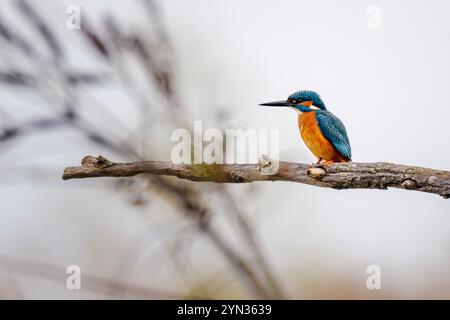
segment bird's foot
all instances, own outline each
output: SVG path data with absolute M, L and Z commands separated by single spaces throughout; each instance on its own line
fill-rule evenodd
M 331 164 L 336 163 L 336 161 L 332 160 L 325 160 L 321 159 L 315 163 L 312 164 L 308 167 L 311 168 L 325 168 Z
M 323 168 L 324 167 L 326 167 L 333 163 L 335 163 L 335 161 L 331 160 L 329 160 L 322 163 Z
M 316 163 L 313 163 L 308 166 L 308 168 L 314 168 L 321 167 L 323 162 L 323 159 L 320 158 Z

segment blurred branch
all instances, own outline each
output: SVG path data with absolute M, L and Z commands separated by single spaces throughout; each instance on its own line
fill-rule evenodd
M 201 205 L 197 198 L 197 192 L 192 189 L 187 189 L 164 180 L 160 179 L 153 183 L 159 184 L 160 188 L 169 195 L 175 198 L 178 205 L 196 224 L 199 230 L 207 236 L 208 238 L 234 268 L 241 273 L 249 288 L 260 298 L 268 299 L 281 297 L 278 293 L 266 288 L 262 281 L 258 278 L 257 273 L 248 261 L 235 249 L 225 241 L 225 239 L 218 230 L 213 228 L 210 222 L 212 214 L 210 210 L 206 207 Z M 106 158 L 98 157 L 104 166 L 111 164 Z M 92 157 L 85 157 L 83 163 L 86 164 L 97 159 Z
M 60 62 L 60 60 L 63 56 L 64 52 L 58 40 L 45 21 L 45 19 L 40 16 L 32 5 L 28 1 L 22 0 L 17 0 L 15 3 L 18 8 L 27 19 L 26 19 L 32 26 L 36 28 L 37 32 L 45 42 L 51 51 L 54 57 L 56 62 Z
M 32 119 L 32 120 L 19 125 L 10 126 L 4 129 L 0 128 L 0 143 L 6 142 L 19 137 L 27 133 L 29 134 L 38 130 L 47 130 L 56 128 L 61 127 L 66 124 L 66 120 L 71 116 L 68 114 L 64 114 L 59 118 L 53 117 Z
M 93 51 L 99 55 L 110 69 L 105 80 L 103 74 L 76 72 L 68 67 L 71 60 L 67 55 L 66 40 L 60 41 L 55 28 L 37 6 L 28 0 L 18 0 L 14 2 L 33 33 L 32 41 L 22 34 L 16 26 L 0 19 L 0 42 L 12 53 L 24 59 L 23 66 L 34 65 L 34 69 L 17 69 L 14 65 L 0 72 L 0 85 L 16 86 L 21 89 L 32 89 L 35 94 L 42 99 L 55 115 L 49 118 L 27 120 L 24 124 L 16 121 L 1 121 L 5 124 L 0 127 L 0 144 L 35 133 L 43 132 L 47 129 L 58 128 L 62 125 L 76 131 L 91 142 L 118 156 L 135 160 L 143 160 L 147 147 L 145 142 L 150 135 L 147 130 L 157 128 L 147 124 L 155 122 L 152 116 L 158 111 L 150 101 L 155 100 L 155 94 L 164 101 L 166 117 L 173 123 L 180 123 L 186 120 L 176 110 L 184 107 L 179 102 L 176 74 L 177 67 L 168 31 L 162 19 L 158 4 L 151 0 L 141 0 L 150 25 L 144 29 L 125 27 L 115 19 L 113 15 L 107 14 L 101 25 L 90 23 L 84 15 L 80 34 L 85 38 Z M 218 213 L 202 202 L 202 193 L 200 185 L 182 184 L 160 175 L 149 175 L 145 178 L 160 197 L 168 202 L 192 221 L 233 268 L 247 289 L 260 298 L 279 298 L 283 295 L 275 284 L 275 277 L 268 267 L 261 266 L 262 271 L 236 246 L 231 245 L 228 238 L 222 229 L 216 229 L 210 222 Z M 100 84 L 104 80 L 116 85 L 116 89 L 128 92 L 131 99 L 131 105 L 136 106 L 140 116 L 140 122 L 136 129 L 128 128 L 121 119 L 117 118 L 106 105 L 95 102 L 84 106 L 84 99 L 88 93 L 85 88 Z M 109 126 L 99 126 L 81 110 L 101 109 L 102 115 Z M 251 235 L 243 235 L 251 241 L 251 245 L 256 252 L 258 263 L 266 263 L 263 259 L 259 245 L 255 239 L 250 239 Z M 107 292 L 122 290 L 126 283 L 111 283 Z M 131 72 L 129 66 L 134 62 L 138 63 L 141 77 Z M 129 142 L 116 132 L 122 131 L 133 137 Z M 240 228 L 236 232 L 251 232 L 250 228 Z M 140 88 L 154 89 L 144 91 Z M 38 42 L 44 46 L 37 46 Z M 143 141 L 142 146 L 137 144 Z
M 359 163 L 351 162 L 347 163 L 331 164 L 327 166 L 311 166 L 304 164 L 280 161 L 278 170 L 274 175 L 264 174 L 264 171 L 270 172 L 271 162 L 262 165 L 250 164 L 226 164 L 222 165 L 214 164 L 209 165 L 205 164 L 189 165 L 158 161 L 144 161 L 128 163 L 114 163 L 101 156 L 97 158 L 88 156 L 83 159 L 81 167 L 69 167 L 64 170 L 63 179 L 98 177 L 117 177 L 132 176 L 144 173 L 156 175 L 167 175 L 189 180 L 222 183 L 245 183 L 259 181 L 286 181 L 302 183 L 317 186 L 338 189 L 387 189 L 388 187 L 419 191 L 437 194 L 445 198 L 450 198 L 450 172 L 418 167 L 379 162 L 375 163 Z
M 33 85 L 42 80 L 36 75 L 29 74 L 18 71 L 4 71 L 0 70 L 0 82 L 11 85 L 33 86 Z M 97 74 L 85 72 L 66 72 L 65 76 L 68 83 L 74 85 L 78 85 L 82 84 L 86 85 L 101 84 L 105 83 L 108 79 L 108 74 Z
M 240 209 L 235 200 L 227 190 L 225 190 L 221 193 L 230 206 L 236 217 L 237 218 L 238 224 L 241 229 L 241 233 L 245 238 L 260 267 L 263 274 L 272 292 L 279 298 L 285 298 L 281 286 L 275 276 L 270 265 L 265 256 L 259 244 L 259 238 L 258 241 L 255 234 L 252 229 L 251 225 L 243 211 Z
M 126 293 L 135 297 L 180 299 L 184 297 L 183 293 L 159 289 L 150 288 L 143 286 L 128 284 L 91 275 L 83 272 L 82 275 L 82 289 L 86 289 L 92 291 L 102 293 L 106 293 L 113 288 L 119 288 L 125 291 Z M 46 279 L 56 281 L 59 283 L 65 283 L 68 275 L 63 267 L 57 266 L 51 264 L 22 259 L 1 254 L 0 255 L 0 270 L 42 277 Z

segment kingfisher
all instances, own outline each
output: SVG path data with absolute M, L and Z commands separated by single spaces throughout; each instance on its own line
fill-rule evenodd
M 342 121 L 327 109 L 319 94 L 313 91 L 305 90 L 301 90 L 290 95 L 286 100 L 259 104 L 262 106 L 288 107 L 298 112 L 298 124 L 301 137 L 307 146 L 318 159 L 317 164 L 327 165 L 334 162 L 347 162 L 351 161 L 351 148 L 346 129 Z

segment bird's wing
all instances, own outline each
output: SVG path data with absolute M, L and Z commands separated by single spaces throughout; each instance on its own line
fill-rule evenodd
M 348 136 L 344 125 L 339 118 L 330 112 L 326 110 L 320 110 L 316 112 L 316 119 L 319 127 L 322 133 L 342 155 L 347 158 L 351 160 L 351 148 Z

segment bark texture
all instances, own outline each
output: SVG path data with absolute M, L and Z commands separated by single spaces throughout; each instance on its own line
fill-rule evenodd
M 450 172 L 426 168 L 380 162 L 374 163 L 360 163 L 352 162 L 331 164 L 325 167 L 320 165 L 311 167 L 310 165 L 283 161 L 273 162 L 265 157 L 257 164 L 174 164 L 170 162 L 158 161 L 144 161 L 125 163 L 114 163 L 101 156 L 97 157 L 87 156 L 82 161 L 81 166 L 65 168 L 63 176 L 64 180 L 80 178 L 105 177 L 123 177 L 146 174 L 173 176 L 186 180 L 221 183 L 247 183 L 261 181 L 283 181 L 294 182 L 335 189 L 379 189 L 396 188 L 426 192 L 436 194 L 446 198 L 450 198 Z

